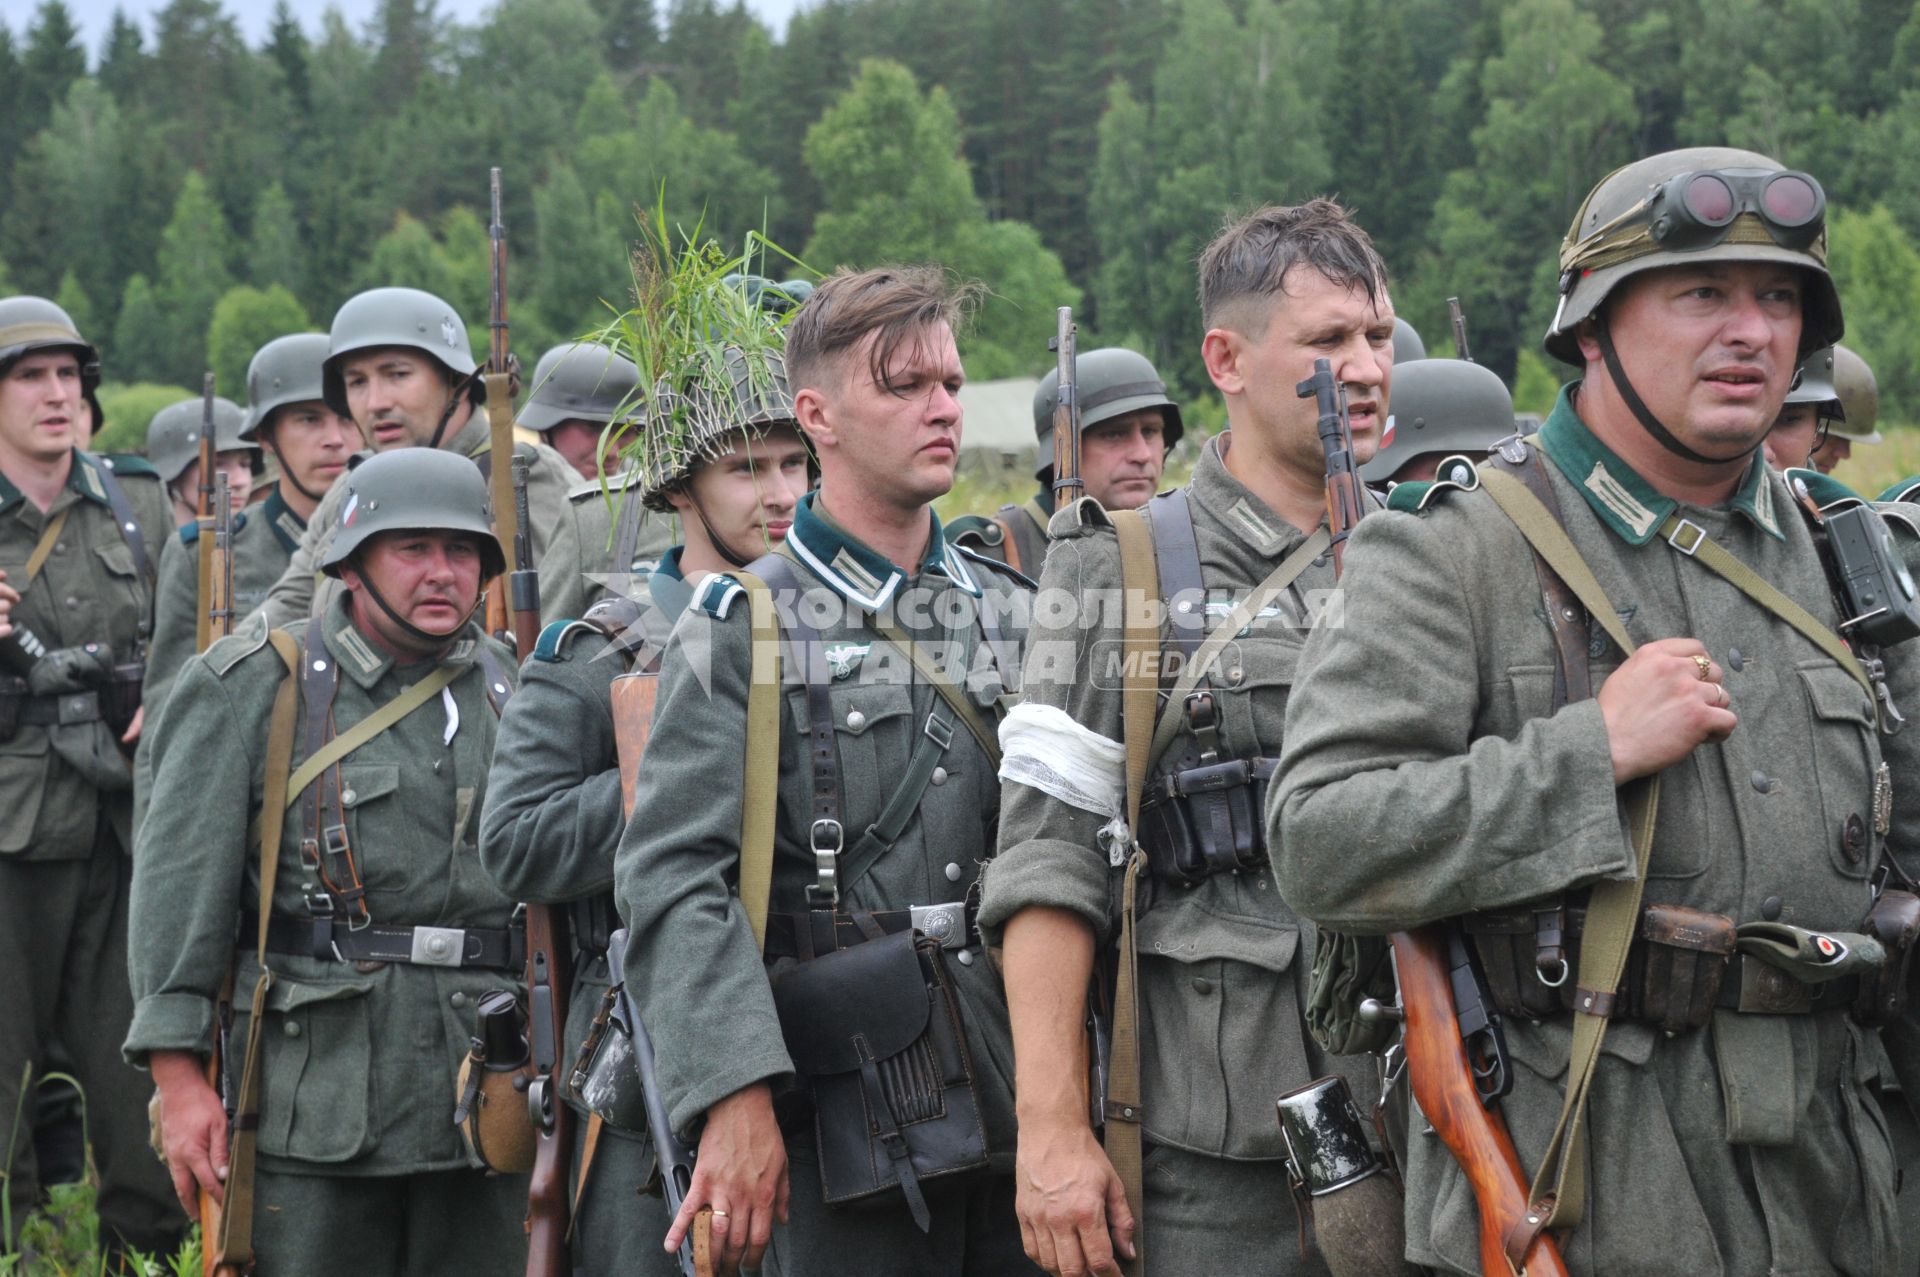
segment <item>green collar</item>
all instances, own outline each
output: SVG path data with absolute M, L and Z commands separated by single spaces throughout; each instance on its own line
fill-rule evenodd
M 284 499 L 280 486 L 277 482 L 272 491 L 262 504 L 261 513 L 283 549 L 290 553 L 297 548 L 307 523 L 295 513 Z
M 329 604 L 324 625 L 327 646 L 335 654 L 341 668 L 363 689 L 372 690 L 395 665 L 395 659 L 359 628 L 352 619 L 350 590 L 341 589 Z M 448 652 L 438 662 L 420 662 L 419 665 L 472 665 L 476 659 L 478 630 L 470 620 Z
M 1666 517 L 1678 509 L 1679 503 L 1660 493 L 1597 438 L 1573 407 L 1578 382 L 1563 386 L 1555 406 L 1536 436 L 1539 444 L 1569 481 L 1576 486 L 1599 518 L 1628 544 L 1642 545 L 1653 539 Z M 1775 538 L 1784 541 L 1763 455 L 1757 449 L 1739 486 L 1726 505 Z
M 816 507 L 817 493 L 808 493 L 800 502 L 785 542 L 792 553 L 829 587 L 867 611 L 876 612 L 885 607 L 907 575 L 883 556 L 854 538 Z M 970 594 L 978 598 L 983 592 L 961 553 L 946 541 L 937 513 L 929 509 L 930 533 L 923 561 L 914 574 L 939 573 Z
M 89 458 L 78 450 L 71 452 L 71 462 L 66 487 L 104 506 L 109 506 L 106 490 Z M 4 474 L 0 474 L 0 513 L 8 510 L 17 502 L 25 500 L 23 494 Z
M 685 610 L 692 597 L 693 591 L 686 581 L 681 564 L 684 545 L 676 545 L 663 554 L 649 575 L 648 582 L 649 596 L 656 608 L 669 619 L 675 618 Z

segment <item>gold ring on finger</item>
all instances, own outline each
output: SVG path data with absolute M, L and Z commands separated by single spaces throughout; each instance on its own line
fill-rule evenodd
M 1709 681 L 1712 663 L 1709 657 L 1704 654 L 1695 653 L 1691 658 L 1697 666 L 1697 678 L 1702 681 Z

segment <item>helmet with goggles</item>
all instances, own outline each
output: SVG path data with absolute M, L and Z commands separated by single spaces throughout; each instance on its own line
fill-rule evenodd
M 1762 154 L 1732 148 L 1702 147 L 1666 152 L 1617 169 L 1595 186 L 1578 211 L 1560 250 L 1559 302 L 1544 343 L 1547 352 L 1576 367 L 1583 365 L 1575 330 L 1582 321 L 1600 316 L 1606 297 L 1624 280 L 1651 269 L 1708 262 L 1775 262 L 1802 268 L 1806 274 L 1800 356 L 1836 342 L 1843 332 L 1842 308 L 1826 264 L 1825 193 L 1813 176 L 1786 168 Z

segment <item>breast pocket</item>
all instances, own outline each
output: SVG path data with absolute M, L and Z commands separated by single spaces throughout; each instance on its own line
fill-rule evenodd
M 1226 691 L 1227 732 L 1237 751 L 1244 749 L 1238 742 L 1249 742 L 1262 755 L 1278 754 L 1287 706 L 1298 669 L 1301 648 L 1297 643 L 1257 633 L 1232 641 L 1223 650 L 1213 683 Z
M 96 613 L 96 626 L 104 626 L 111 620 L 125 620 L 109 636 L 116 660 L 124 662 L 134 660 L 132 641 L 134 637 L 132 618 L 146 614 L 149 604 L 131 550 L 124 541 L 116 539 L 95 544 L 93 550 L 105 587 L 98 605 L 103 610 Z
M 832 689 L 830 699 L 839 772 L 842 820 L 848 848 L 877 817 L 902 777 L 910 749 L 912 701 L 909 687 L 890 684 L 850 684 Z M 811 748 L 805 695 L 789 698 L 810 760 Z
M 398 815 L 396 807 L 400 777 L 398 764 L 348 762 L 340 765 L 340 798 L 350 842 L 361 878 L 369 891 L 404 892 L 410 885 L 409 864 L 427 858 L 411 854 L 395 854 L 396 847 L 380 848 L 380 833 L 391 828 Z
M 1862 687 L 1846 672 L 1830 664 L 1802 665 L 1798 670 L 1812 722 L 1808 739 L 1812 754 L 1810 770 L 1819 787 L 1822 822 L 1828 854 L 1835 869 L 1847 877 L 1865 878 L 1872 863 L 1874 771 L 1879 755 L 1874 739 L 1875 721 L 1872 705 Z

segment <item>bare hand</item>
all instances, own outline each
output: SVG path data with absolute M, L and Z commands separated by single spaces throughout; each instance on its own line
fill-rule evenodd
M 1135 1224 L 1126 1200 L 1124 1187 L 1085 1121 L 1066 1120 L 1041 1126 L 1021 1124 L 1016 1162 L 1016 1210 L 1027 1256 L 1048 1272 L 1063 1277 L 1120 1277 L 1116 1254 L 1133 1259 Z
M 1644 644 L 1607 678 L 1596 696 L 1606 725 L 1616 786 L 1659 771 L 1681 760 L 1699 744 L 1726 740 L 1739 721 L 1730 708 L 1731 697 L 1722 684 L 1723 670 L 1707 657 L 1704 645 L 1692 638 L 1671 638 Z
M 664 1242 L 667 1252 L 676 1252 L 701 1207 L 713 1207 L 711 1231 L 716 1274 L 732 1273 L 742 1266 L 756 1270 L 769 1243 L 774 1223 L 788 1220 L 789 1183 L 785 1143 L 774 1116 L 769 1085 L 757 1082 L 715 1103 L 708 1111 L 689 1190 Z
M 18 590 L 6 584 L 6 572 L 0 569 L 0 639 L 9 636 L 13 630 L 10 620 L 11 609 L 19 602 L 21 596 Z
M 138 741 L 142 731 L 144 718 L 144 705 L 138 707 L 134 718 L 120 740 L 122 744 L 131 745 Z
M 177 1196 L 189 1218 L 198 1218 L 198 1193 L 203 1190 L 217 1201 L 224 1203 L 224 1181 L 228 1172 L 227 1118 L 220 1098 L 205 1076 L 203 1063 L 195 1053 L 179 1051 L 154 1052 L 149 1063 L 160 1097 L 162 1147 Z

